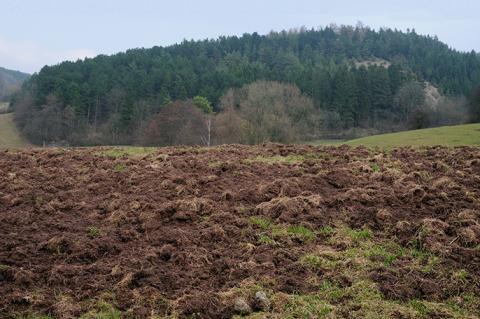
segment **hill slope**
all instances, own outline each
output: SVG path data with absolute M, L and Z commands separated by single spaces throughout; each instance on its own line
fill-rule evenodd
M 8 113 L 6 114 L 0 114 L 0 148 L 23 147 L 30 145 L 21 135 L 14 123 L 13 118 L 13 113 Z
M 239 87 L 257 80 L 265 80 L 292 83 L 313 99 L 315 106 L 326 113 L 325 117 L 329 124 L 328 129 L 348 129 L 354 127 L 374 127 L 381 130 L 406 121 L 406 110 L 394 105 L 400 94 L 408 95 L 410 89 L 416 90 L 410 83 L 427 81 L 438 87 L 442 94 L 459 95 L 469 93 L 480 81 L 480 59 L 475 52 L 467 53 L 457 52 L 435 38 L 387 29 L 378 31 L 363 27 L 334 27 L 317 30 L 302 30 L 261 35 L 256 33 L 201 41 L 187 41 L 167 47 L 154 47 L 150 49 L 136 49 L 110 56 L 103 55 L 82 61 L 62 63 L 58 65 L 44 68 L 29 81 L 23 92 L 24 100 L 20 102 L 22 116 L 17 117 L 20 127 L 33 140 L 37 137 L 27 133 L 39 131 L 31 123 L 39 123 L 44 113 L 53 112 L 59 117 L 51 120 L 59 122 L 67 113 L 75 117 L 65 122 L 72 123 L 58 136 L 43 136 L 37 140 L 55 140 L 65 136 L 72 141 L 72 136 L 88 135 L 93 131 L 96 135 L 114 131 L 124 135 L 123 143 L 131 142 L 129 138 L 152 114 L 169 101 L 204 96 L 219 110 L 220 97 L 231 87 Z M 380 65 L 358 62 L 377 60 L 388 61 Z M 42 126 L 50 126 L 48 121 Z
M 469 124 L 463 125 L 449 126 L 409 131 L 395 133 L 376 135 L 348 141 L 344 143 L 355 147 L 356 146 L 362 145 L 370 147 L 391 148 L 405 146 L 432 146 L 436 145 L 451 146 L 480 145 L 480 124 Z
M 270 318 L 432 318 L 477 319 L 480 307 L 480 234 L 479 148 L 445 148 L 422 150 L 401 149 L 385 154 L 373 150 L 268 144 L 254 147 L 234 145 L 209 148 L 175 147 L 157 149 L 144 156 L 118 156 L 103 149 L 39 149 L 0 153 L 0 171 L 11 174 L 0 174 L 0 306 L 4 318 L 243 318 L 247 319 Z
M 16 90 L 20 89 L 21 85 L 30 75 L 22 72 L 10 70 L 0 67 L 0 101 L 5 99 L 12 93 Z

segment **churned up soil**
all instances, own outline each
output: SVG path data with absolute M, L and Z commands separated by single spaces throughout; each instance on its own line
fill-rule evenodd
M 418 318 L 477 318 L 480 311 L 480 148 L 469 147 L 451 148 L 436 147 L 420 149 L 404 148 L 381 152 L 365 148 L 297 146 L 267 144 L 255 147 L 233 145 L 208 148 L 171 147 L 133 152 L 107 148 L 63 149 L 0 150 L 0 318 Z

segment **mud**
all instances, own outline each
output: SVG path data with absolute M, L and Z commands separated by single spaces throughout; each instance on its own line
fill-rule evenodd
M 233 314 L 233 301 L 222 296 L 248 280 L 258 282 L 271 291 L 286 293 L 308 293 L 318 289 L 318 282 L 305 280 L 313 276 L 322 277 L 322 272 L 300 263 L 301 256 L 327 241 L 321 235 L 309 240 L 296 240 L 288 236 L 279 236 L 273 246 L 258 241 L 262 228 L 250 222 L 251 216 L 264 217 L 274 224 L 306 227 L 314 231 L 326 226 L 347 225 L 353 229 L 371 228 L 375 237 L 392 239 L 404 247 L 417 247 L 441 256 L 449 267 L 468 270 L 471 289 L 477 290 L 480 276 L 480 149 L 467 147 L 451 149 L 438 147 L 419 150 L 403 148 L 384 153 L 363 148 L 267 145 L 257 147 L 229 146 L 210 148 L 163 148 L 145 156 L 112 158 L 102 154 L 103 149 L 0 150 L 0 317 L 31 311 L 63 318 L 76 317 L 88 310 L 87 300 L 98 299 L 107 294 L 114 294 L 119 311 L 130 310 L 134 317 L 145 318 L 153 314 L 186 317 L 198 314 L 203 318 L 230 318 Z M 394 264 L 392 269 L 377 269 L 370 275 L 386 298 L 402 300 L 410 299 L 441 300 L 448 297 L 450 285 L 420 273 L 410 272 L 400 264 Z M 295 156 L 299 161 L 275 161 L 279 157 Z M 269 161 L 256 161 L 260 157 L 273 159 Z

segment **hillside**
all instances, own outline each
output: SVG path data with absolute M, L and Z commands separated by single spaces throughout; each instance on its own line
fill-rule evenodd
M 480 149 L 471 147 L 416 150 L 405 148 L 386 153 L 366 148 L 298 146 L 268 144 L 261 146 L 232 145 L 209 148 L 176 147 L 152 149 L 140 156 L 103 148 L 39 149 L 0 152 L 0 176 L 0 252 L 0 309 L 2 318 L 167 318 L 176 319 L 199 318 L 325 318 L 400 318 L 407 319 L 430 318 L 478 319 L 480 304 L 480 180 Z
M 20 89 L 22 83 L 27 79 L 28 79 L 30 75 L 22 72 L 10 70 L 0 67 L 0 102 L 4 100 L 10 96 L 15 91 Z
M 30 144 L 22 137 L 20 133 L 16 127 L 14 122 L 12 113 L 5 114 L 0 114 L 0 148 L 11 148 L 24 147 Z
M 461 125 L 441 127 L 417 130 L 386 134 L 377 135 L 356 139 L 345 142 L 346 145 L 357 146 L 361 145 L 371 147 L 389 148 L 407 146 L 433 146 L 437 145 L 448 146 L 468 146 L 466 145 L 476 146 L 480 146 L 480 124 L 470 124 L 466 125 Z
M 16 117 L 20 129 L 35 143 L 64 139 L 73 144 L 133 143 L 138 130 L 147 126 L 152 115 L 169 102 L 202 96 L 212 103 L 216 112 L 223 111 L 229 88 L 238 88 L 259 80 L 265 80 L 293 84 L 312 100 L 314 107 L 322 113 L 322 130 L 335 134 L 354 128 L 372 129 L 377 132 L 395 129 L 405 129 L 407 125 L 416 126 L 433 125 L 429 122 L 416 123 L 425 120 L 423 106 L 425 99 L 421 91 L 425 81 L 436 87 L 442 95 L 457 96 L 469 94 L 474 87 L 480 83 L 480 60 L 475 52 L 464 53 L 453 50 L 436 38 L 417 34 L 413 31 L 407 33 L 389 29 L 374 30 L 367 27 L 330 26 L 322 29 L 273 32 L 267 35 L 247 34 L 241 36 L 221 37 L 215 40 L 187 41 L 172 46 L 135 49 L 109 56 L 102 55 L 82 61 L 61 63 L 55 66 L 45 67 L 28 81 L 19 100 L 14 105 L 18 113 Z M 58 122 L 66 123 L 59 132 L 46 132 L 44 136 L 29 133 Z

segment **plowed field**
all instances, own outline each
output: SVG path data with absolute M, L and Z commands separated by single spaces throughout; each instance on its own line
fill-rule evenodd
M 478 318 L 480 308 L 480 148 L 468 147 L 454 148 L 394 149 L 387 152 L 363 148 L 268 145 L 255 147 L 227 146 L 211 148 L 166 148 L 145 150 L 144 154 L 130 154 L 117 149 L 94 148 L 90 149 L 0 150 L 0 318 L 229 318 L 242 315 L 251 318 Z

